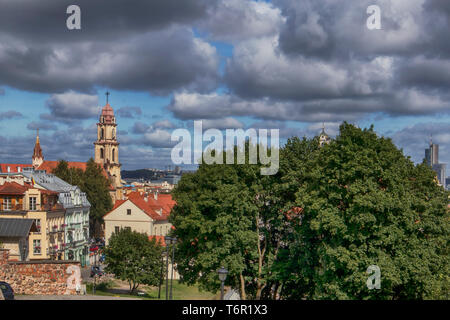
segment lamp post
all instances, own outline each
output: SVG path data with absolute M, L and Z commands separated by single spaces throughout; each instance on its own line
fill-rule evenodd
M 173 248 L 172 246 L 172 263 L 171 276 L 170 293 L 170 300 L 173 300 L 172 292 L 173 284 L 173 278 L 174 266 L 174 262 L 175 246 L 177 239 L 178 238 L 174 237 L 172 239 Z
M 170 236 L 165 236 L 164 239 L 165 239 L 166 247 L 166 299 L 167 301 L 169 296 L 168 287 L 169 283 L 168 282 L 168 271 L 169 253 L 169 249 L 172 239 Z
M 227 277 L 228 270 L 226 269 L 222 266 L 218 271 L 219 279 L 221 282 L 221 300 L 225 299 L 224 298 L 224 283 Z
M 158 291 L 158 299 L 160 299 L 161 292 L 161 288 L 163 280 L 164 261 L 164 256 L 165 252 L 162 252 L 161 259 L 161 268 L 160 279 Z

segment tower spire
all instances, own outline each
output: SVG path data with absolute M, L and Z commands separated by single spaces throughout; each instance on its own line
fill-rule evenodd
M 32 164 L 35 169 L 36 169 L 43 163 L 44 159 L 41 148 L 39 138 L 39 129 L 37 129 L 37 132 L 36 141 L 33 153 L 32 160 Z
M 110 103 L 109 102 L 109 98 L 110 92 L 108 91 L 105 93 L 106 97 L 106 104 Z

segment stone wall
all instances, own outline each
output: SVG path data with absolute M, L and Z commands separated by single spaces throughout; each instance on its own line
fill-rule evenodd
M 47 261 L 5 262 L 0 258 L 0 281 L 8 282 L 14 290 L 15 294 L 35 295 L 53 295 L 76 294 L 76 285 L 81 284 L 81 280 L 79 272 L 80 263 L 75 261 Z

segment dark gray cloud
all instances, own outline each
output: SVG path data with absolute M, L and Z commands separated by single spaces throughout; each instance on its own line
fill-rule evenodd
M 115 113 L 120 117 L 125 118 L 134 118 L 139 116 L 142 115 L 142 111 L 140 107 L 134 107 L 129 106 L 125 107 L 122 107 L 118 109 Z
M 206 15 L 208 8 L 215 5 L 217 1 L 213 0 L 154 0 L 150 1 L 142 0 L 131 0 L 125 1 L 117 0 L 101 1 L 79 0 L 42 0 L 38 2 L 31 0 L 12 1 L 6 0 L 0 0 L 0 29 L 2 33 L 12 34 L 16 37 L 32 41 L 58 42 L 96 40 L 117 40 L 135 34 L 155 30 L 160 30 L 175 24 L 191 24 Z M 81 10 L 81 30 L 72 32 L 66 28 L 66 20 L 69 15 L 65 10 L 71 5 L 78 5 Z
M 50 122 L 42 121 L 33 121 L 27 124 L 27 129 L 32 130 L 37 130 L 37 129 L 45 131 L 52 130 L 56 130 L 58 129 L 56 125 Z
M 62 122 L 68 124 L 74 123 L 84 119 L 94 119 L 100 115 L 101 108 L 98 104 L 98 95 L 81 94 L 73 91 L 69 91 L 61 94 L 54 94 L 46 101 L 46 105 L 50 112 L 51 113 L 41 114 L 40 117 L 42 120 Z
M 138 121 L 137 122 L 136 121 L 131 129 L 131 132 L 135 134 L 142 134 L 146 132 L 150 127 L 150 126 L 142 122 Z
M 284 22 L 284 18 L 281 14 L 281 10 L 269 2 L 259 1 L 225 0 L 221 0 L 215 5 L 208 8 L 206 17 L 197 23 L 200 29 L 205 31 L 209 39 L 216 41 L 221 41 L 231 43 L 237 43 L 244 40 L 278 34 L 279 30 Z
M 182 88 L 202 91 L 214 89 L 218 80 L 218 59 L 215 49 L 206 42 L 196 37 L 190 25 L 205 16 L 210 7 L 215 6 L 216 1 L 208 0 L 168 0 L 154 1 L 134 0 L 125 2 L 120 0 L 104 1 L 34 1 L 30 0 L 16 1 L 0 0 L 0 69 L 0 85 L 6 85 L 23 90 L 53 93 L 61 93 L 68 90 L 94 92 L 96 86 L 108 87 L 120 90 L 139 90 L 165 95 L 174 90 Z M 66 7 L 75 3 L 81 7 L 81 30 L 68 30 L 66 26 Z
M 0 95 L 5 95 L 5 89 L 0 87 Z
M 0 113 L 0 121 L 4 120 L 17 119 L 23 118 L 23 114 L 19 112 L 11 110 L 8 111 Z

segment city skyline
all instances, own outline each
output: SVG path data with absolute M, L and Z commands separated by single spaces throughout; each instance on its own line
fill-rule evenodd
M 171 132 L 177 128 L 192 128 L 194 120 L 204 120 L 204 128 L 230 129 L 241 128 L 279 128 L 282 141 L 291 136 L 314 136 L 320 134 L 323 122 L 332 138 L 343 120 L 363 128 L 372 125 L 378 134 L 388 137 L 417 163 L 422 161 L 431 135 L 435 144 L 440 144 L 440 163 L 450 163 L 450 80 L 449 47 L 446 42 L 450 18 L 450 6 L 442 1 L 426 0 L 380 2 L 382 30 L 368 30 L 366 9 L 373 1 L 341 1 L 338 5 L 329 0 L 295 2 L 290 0 L 259 1 L 235 0 L 185 1 L 181 4 L 170 0 L 158 4 L 137 1 L 133 6 L 110 0 L 108 7 L 86 1 L 77 1 L 82 13 L 81 30 L 67 30 L 65 23 L 68 1 L 25 1 L 3 4 L 0 14 L 0 121 L 2 125 L 0 163 L 29 163 L 38 127 L 45 159 L 52 160 L 86 161 L 94 156 L 92 143 L 96 138 L 96 121 L 106 101 L 105 92 L 110 91 L 109 101 L 117 117 L 122 169 L 129 170 L 150 167 L 163 167 L 170 164 Z M 20 19 L 14 12 L 21 12 Z

